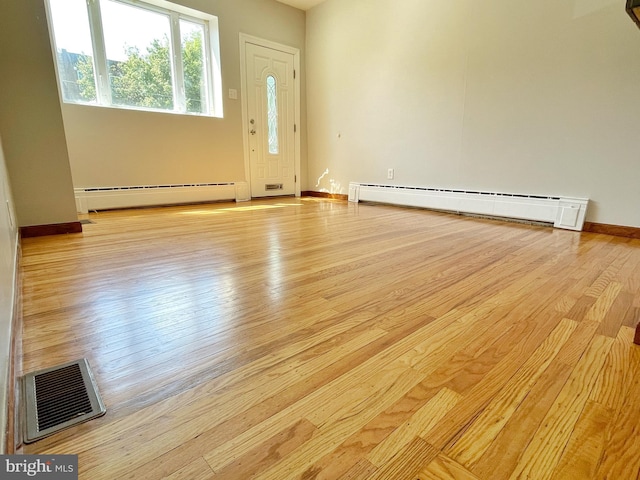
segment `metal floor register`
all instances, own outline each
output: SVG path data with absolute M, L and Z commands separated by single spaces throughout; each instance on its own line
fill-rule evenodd
M 106 414 L 106 409 L 98 391 L 96 383 L 87 360 L 82 359 L 73 362 L 27 374 L 22 377 L 24 443 L 31 443 L 69 427 Z

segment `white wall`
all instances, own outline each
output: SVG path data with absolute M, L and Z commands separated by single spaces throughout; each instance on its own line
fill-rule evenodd
M 63 104 L 62 108 L 74 187 L 98 187 L 138 185 L 231 182 L 245 179 L 243 151 L 243 131 L 241 109 L 239 39 L 240 32 L 299 48 L 304 63 L 305 15 L 303 11 L 269 0 L 174 0 L 174 2 L 217 16 L 219 21 L 224 111 L 224 119 Z M 303 156 L 300 163 L 306 169 L 306 133 L 301 136 Z M 302 118 L 306 116 L 304 77 L 302 77 Z M 239 96 L 237 100 L 228 99 L 228 89 L 237 89 Z
M 640 31 L 625 13 L 623 2 L 615 0 L 545 0 L 518 3 L 511 0 L 460 1 L 388 0 L 330 0 L 307 12 L 308 168 L 310 189 L 347 194 L 349 181 L 536 194 L 587 197 L 591 199 L 587 221 L 640 227 L 640 167 L 636 128 L 640 112 Z M 395 180 L 386 180 L 387 168 L 395 168 Z
M 13 189 L 18 226 L 42 225 L 73 222 L 77 222 L 77 218 L 70 167 L 56 82 L 52 52 L 49 42 L 47 22 L 43 0 L 0 1 L 0 131 L 3 140 L 5 160 Z
M 14 290 L 16 270 L 17 229 L 13 204 L 1 141 L 0 139 L 0 270 L 0 453 L 6 452 L 5 435 L 7 424 L 7 381 L 9 377 L 9 358 L 11 347 L 11 327 L 13 316 Z

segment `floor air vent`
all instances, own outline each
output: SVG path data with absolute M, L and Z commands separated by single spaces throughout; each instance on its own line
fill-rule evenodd
M 82 359 L 77 361 L 55 367 L 33 372 L 23 376 L 23 384 L 25 443 L 31 443 L 61 430 L 106 414 L 106 409 L 101 399 L 87 360 Z

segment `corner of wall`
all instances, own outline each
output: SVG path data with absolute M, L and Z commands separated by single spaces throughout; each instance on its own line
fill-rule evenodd
M 0 453 L 14 450 L 8 446 L 13 445 L 15 436 L 14 407 L 14 390 L 16 359 L 14 355 L 14 347 L 19 340 L 13 335 L 17 332 L 16 323 L 19 319 L 20 312 L 17 307 L 19 294 L 18 269 L 19 250 L 18 233 L 10 186 L 5 164 L 1 140 L 0 141 L 0 203 L 7 206 L 0 206 L 0 433 Z

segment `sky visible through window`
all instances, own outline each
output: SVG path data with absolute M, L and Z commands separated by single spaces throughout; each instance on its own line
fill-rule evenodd
M 163 39 L 167 30 L 167 17 L 162 15 L 152 15 L 139 9 L 106 0 L 101 0 L 101 12 L 104 25 L 118 26 L 110 29 L 105 39 L 105 48 L 110 59 L 124 61 L 127 57 L 123 46 L 137 47 L 144 53 L 152 38 Z M 92 54 L 91 37 L 87 11 L 86 0 L 50 0 L 52 19 L 56 33 L 56 48 L 60 50 L 64 49 L 72 53 Z
M 60 50 L 64 49 L 70 52 L 92 55 L 92 46 L 86 4 L 85 0 L 50 0 L 52 20 L 56 34 L 56 48 Z
M 55 42 L 57 70 L 63 102 L 90 105 L 156 110 L 203 115 L 215 115 L 211 88 L 219 94 L 219 77 L 215 77 L 216 82 L 213 87 L 209 61 L 211 51 L 207 41 L 210 20 L 196 11 L 185 13 L 171 9 L 168 3 L 162 8 L 143 2 L 132 2 L 115 0 L 48 0 L 52 32 Z

